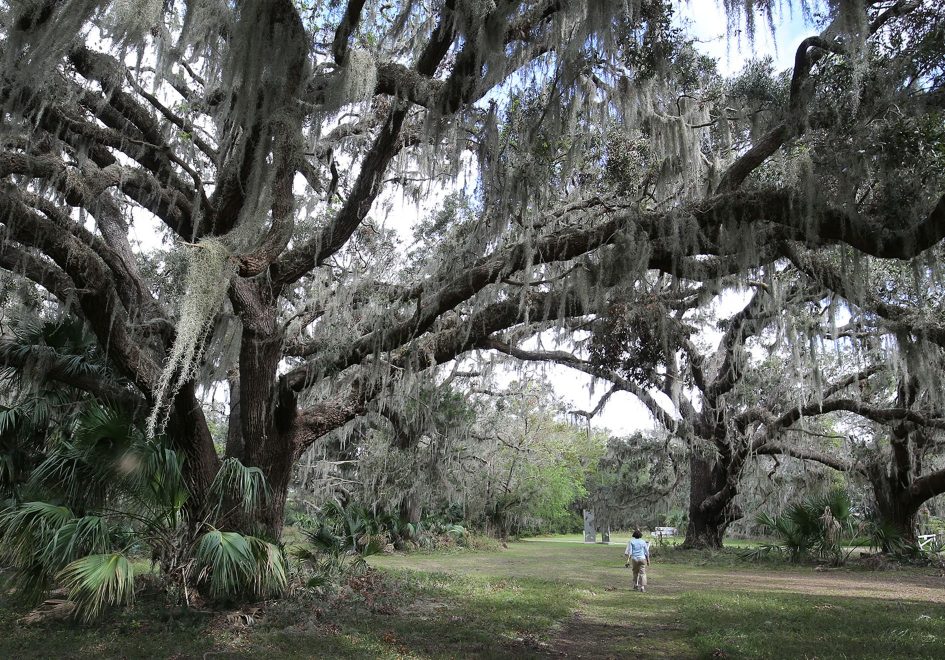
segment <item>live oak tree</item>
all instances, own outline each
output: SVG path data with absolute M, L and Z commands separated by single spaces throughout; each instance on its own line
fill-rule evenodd
M 654 432 L 636 432 L 626 437 L 611 437 L 594 471 L 588 475 L 587 494 L 578 504 L 594 512 L 594 521 L 598 528 L 625 529 L 662 526 L 680 526 L 687 499 L 685 484 L 688 479 L 688 449 L 683 441 L 661 430 Z
M 397 516 L 405 522 L 416 524 L 426 516 L 441 513 L 455 504 L 462 506 L 464 498 L 463 478 L 485 462 L 472 432 L 477 419 L 478 399 L 458 387 L 451 377 L 440 383 L 421 382 L 409 391 L 401 391 L 399 397 L 384 402 L 384 406 L 347 427 L 323 436 L 306 451 L 296 468 L 293 481 L 299 501 L 313 508 L 333 499 L 344 505 L 354 503 L 367 509 Z
M 941 194 L 942 113 L 940 84 L 942 79 L 941 14 L 931 7 L 902 3 L 873 7 L 854 32 L 861 38 L 859 56 L 848 41 L 843 47 L 832 39 L 851 16 L 842 14 L 819 36 L 801 42 L 790 78 L 773 79 L 764 66 L 753 65 L 713 98 L 746 98 L 738 107 L 753 107 L 753 128 L 739 137 L 747 142 L 736 150 L 741 154 L 721 173 L 714 190 L 751 188 L 758 193 L 787 184 L 842 200 L 850 208 L 873 215 L 874 226 L 866 232 L 890 247 L 896 242 L 880 238 L 892 226 L 915 226 L 914 207 L 899 202 L 925 198 L 936 216 L 943 210 Z M 690 529 L 690 545 L 719 544 L 726 523 L 739 513 L 731 508 L 743 459 L 747 456 L 730 437 L 720 409 L 706 418 L 706 427 L 723 445 L 717 456 L 710 440 L 708 456 L 694 455 L 691 513 L 697 521 Z M 625 318 L 601 334 L 631 353 L 622 361 L 623 377 L 649 374 L 661 350 L 670 353 L 679 346 L 658 306 L 648 307 L 653 301 L 639 297 L 634 300 L 618 300 L 610 308 L 611 315 Z M 778 257 L 792 257 L 800 248 L 790 239 L 782 241 L 771 235 L 761 240 L 742 224 L 745 233 L 736 238 L 755 251 L 744 263 L 777 263 Z M 807 416 L 835 405 L 821 397 L 844 391 L 818 387 L 801 393 L 812 398 L 800 407 Z M 862 276 L 856 267 L 858 250 L 839 250 L 838 271 L 863 289 Z M 731 370 L 715 388 L 710 381 L 707 392 L 725 394 L 733 384 L 737 354 L 720 350 L 719 359 Z M 516 349 L 509 352 L 525 359 L 548 359 L 572 364 L 575 356 Z M 882 33 L 893 19 L 915 38 L 912 49 Z M 710 111 L 705 124 L 731 131 L 739 125 L 731 113 Z M 665 270 L 683 280 L 708 280 L 697 265 L 687 274 L 677 261 Z M 837 217 L 832 230 L 854 248 L 864 248 Z M 909 112 L 889 105 L 895 90 L 909 89 Z M 894 406 L 880 417 L 903 419 L 904 406 Z M 846 466 L 839 458 L 821 453 L 821 460 L 836 467 Z M 704 412 L 707 390 L 697 393 L 698 413 Z M 907 257 L 866 247 L 874 255 Z M 783 421 L 800 419 L 796 411 L 784 413 Z M 667 422 L 665 412 L 651 407 L 658 420 Z M 790 208 L 791 200 L 784 199 L 780 209 Z M 658 379 L 673 377 L 668 368 Z M 898 497 L 915 507 L 912 497 Z M 819 74 L 816 82 L 809 77 L 815 69 Z M 925 256 L 934 263 L 934 250 Z M 711 155 L 710 141 L 704 151 Z M 729 348 L 742 350 L 737 342 Z M 823 227 L 816 229 L 826 239 Z M 718 404 L 708 399 L 710 409 Z
M 689 518 L 685 544 L 690 547 L 720 547 L 725 529 L 745 514 L 738 501 L 758 456 L 811 461 L 839 471 L 864 475 L 875 485 L 877 514 L 907 539 L 914 538 L 914 516 L 922 502 L 941 492 L 942 471 L 932 467 L 940 456 L 942 417 L 938 351 L 903 344 L 903 339 L 868 331 L 859 315 L 848 325 L 837 329 L 836 316 L 850 311 L 849 304 L 790 269 L 779 268 L 773 277 L 758 273 L 750 295 L 739 310 L 714 322 L 717 338 L 705 336 L 714 324 L 699 311 L 717 291 L 682 287 L 677 282 L 661 281 L 641 292 L 622 292 L 620 305 L 586 325 L 592 334 L 572 351 L 525 349 L 494 338 L 490 346 L 521 361 L 554 362 L 586 373 L 610 386 L 597 407 L 598 411 L 615 392 L 626 392 L 645 405 L 655 422 L 686 448 Z M 934 379 L 918 376 L 916 360 L 924 360 Z M 663 478 L 678 489 L 680 470 L 676 479 Z M 648 493 L 658 494 L 660 484 L 652 483 Z
M 286 0 L 33 0 L 3 4 L 0 91 L 4 127 L 0 156 L 0 266 L 44 288 L 50 308 L 83 319 L 127 388 L 113 393 L 91 379 L 73 384 L 146 417 L 148 433 L 165 435 L 182 454 L 192 500 L 198 508 L 226 457 L 262 470 L 274 496 L 254 521 L 278 538 L 292 465 L 314 440 L 398 396 L 402 384 L 470 350 L 491 348 L 494 333 L 537 321 L 555 325 L 607 310 L 611 291 L 656 270 L 682 280 L 711 282 L 778 259 L 796 245 L 816 249 L 832 243 L 881 258 L 911 259 L 939 242 L 945 231 L 941 175 L 924 170 L 925 156 L 904 148 L 894 160 L 881 147 L 890 132 L 923 145 L 942 108 L 942 9 L 937 2 L 828 2 L 825 31 L 800 42 L 791 77 L 729 88 L 671 26 L 669 3 L 660 1 L 474 0 L 303 3 Z M 428 246 L 409 259 L 391 249 L 378 223 L 380 204 L 402 190 L 423 196 L 445 178 L 471 200 L 432 226 Z M 214 382 L 230 388 L 225 457 L 215 449 L 204 405 Z M 146 224 L 173 246 L 164 260 L 132 241 L 132 228 Z M 175 297 L 171 264 L 186 265 Z M 833 157 L 857 163 L 839 177 Z M 726 3 L 736 18 L 744 3 Z
M 917 513 L 927 500 L 945 493 L 945 472 L 942 468 L 942 350 L 945 344 L 941 329 L 942 307 L 940 276 L 936 268 L 918 264 L 907 265 L 862 259 L 855 266 L 856 276 L 844 270 L 836 254 L 815 255 L 807 251 L 792 252 L 791 259 L 810 281 L 832 292 L 849 309 L 849 320 L 831 334 L 836 337 L 860 347 L 862 351 L 883 353 L 883 359 L 891 368 L 881 383 L 863 392 L 865 404 L 884 406 L 889 410 L 883 417 L 870 416 L 867 428 L 858 429 L 862 445 L 854 455 L 845 457 L 845 470 L 860 473 L 873 488 L 876 517 L 889 531 L 908 541 L 914 540 L 917 527 Z

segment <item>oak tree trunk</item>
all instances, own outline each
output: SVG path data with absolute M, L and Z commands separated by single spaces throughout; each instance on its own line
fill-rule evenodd
M 284 343 L 284 333 L 277 319 L 276 306 L 256 284 L 242 279 L 232 288 L 231 297 L 242 321 L 238 382 L 231 381 L 231 392 L 238 394 L 237 412 L 230 421 L 239 425 L 239 435 L 231 434 L 228 444 L 241 449 L 241 462 L 248 467 L 258 467 L 264 473 L 270 496 L 246 525 L 255 529 L 246 530 L 277 540 L 281 537 L 286 499 L 296 453 L 292 438 L 292 423 L 297 412 L 295 396 L 279 391 L 277 373 Z
M 211 486 L 220 466 L 220 461 L 215 449 L 210 431 L 198 401 L 193 383 L 189 382 L 183 385 L 176 395 L 170 412 L 165 430 L 167 436 L 184 457 L 183 474 L 190 496 L 185 506 L 191 517 L 192 524 L 196 524 L 207 507 Z
M 422 505 L 419 498 L 416 493 L 410 491 L 400 503 L 400 517 L 410 523 L 415 524 L 419 522 L 422 516 Z
M 734 491 L 727 497 L 714 501 L 711 506 L 706 506 L 707 500 L 726 488 L 726 476 L 724 468 L 720 463 L 692 452 L 690 459 L 690 490 L 689 521 L 683 547 L 691 549 L 700 548 L 721 549 L 723 537 L 728 524 L 733 520 L 731 513 L 731 502 L 735 495 Z
M 876 513 L 883 528 L 893 531 L 903 541 L 910 543 L 916 543 L 916 532 L 917 512 L 922 503 L 918 498 L 913 497 L 909 491 L 908 487 L 904 487 L 895 480 L 883 469 L 874 468 L 869 475 L 874 492 Z M 892 549 L 888 542 L 884 542 L 883 552 L 887 552 Z

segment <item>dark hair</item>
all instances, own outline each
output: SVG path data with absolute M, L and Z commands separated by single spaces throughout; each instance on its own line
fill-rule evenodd
M 632 535 L 633 537 L 638 539 L 642 537 L 642 533 L 638 528 L 636 531 L 635 529 Z

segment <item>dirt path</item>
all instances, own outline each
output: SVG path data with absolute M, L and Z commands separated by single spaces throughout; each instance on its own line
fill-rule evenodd
M 667 578 L 663 583 L 657 582 L 659 592 L 673 593 L 716 588 L 761 592 L 788 592 L 822 596 L 864 597 L 891 600 L 912 600 L 941 603 L 945 603 L 945 579 L 941 575 L 923 574 L 909 571 L 858 572 L 840 569 L 820 571 L 808 568 L 789 571 L 767 572 L 736 570 L 725 572 L 692 569 L 678 575 L 678 579 Z
M 751 571 L 686 570 L 660 575 L 657 568 L 646 597 L 671 597 L 695 591 L 742 591 L 746 593 L 766 593 L 775 592 L 805 594 L 821 597 L 859 597 L 900 602 L 909 601 L 945 603 L 945 580 L 942 576 L 901 572 L 861 573 L 835 570 L 818 572 L 802 570 L 778 573 Z M 685 642 L 685 625 L 673 616 L 642 620 L 630 614 L 620 622 L 600 620 L 591 611 L 578 611 L 562 624 L 552 640 L 544 644 L 536 645 L 525 640 L 522 656 L 594 659 L 615 659 L 625 656 L 613 650 L 631 640 L 640 650 L 640 657 L 665 658 L 696 658 Z M 833 606 L 824 604 L 815 607 L 828 608 Z

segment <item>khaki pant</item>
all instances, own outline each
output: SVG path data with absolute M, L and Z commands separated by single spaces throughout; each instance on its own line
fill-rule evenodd
M 635 588 L 645 588 L 647 583 L 646 572 L 646 560 L 631 559 L 634 585 Z

